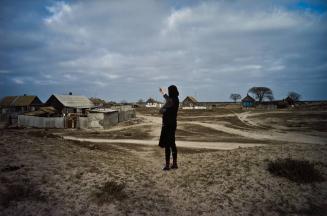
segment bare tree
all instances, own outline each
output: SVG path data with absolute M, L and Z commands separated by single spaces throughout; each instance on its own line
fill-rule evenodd
M 93 103 L 95 106 L 102 106 L 107 103 L 106 102 L 106 101 L 100 98 L 94 97 L 90 97 L 92 98 L 89 98 Z
M 265 99 L 271 100 L 270 101 L 274 99 L 272 90 L 270 88 L 264 87 L 253 87 L 249 89 L 248 93 L 252 94 L 259 102 L 261 102 Z
M 232 93 L 230 96 L 230 100 L 231 99 L 236 103 L 237 100 L 241 99 L 241 95 L 236 93 Z
M 295 92 L 289 92 L 288 95 L 289 99 L 290 98 L 295 102 L 299 101 L 301 97 L 301 95 Z
M 144 102 L 142 98 L 140 98 L 137 102 L 137 104 L 143 104 Z

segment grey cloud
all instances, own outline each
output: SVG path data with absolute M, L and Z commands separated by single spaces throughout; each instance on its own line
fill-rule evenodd
M 0 70 L 9 70 L 10 74 L 0 72 L 12 85 L 32 83 L 36 90 L 46 85 L 51 86 L 46 92 L 71 88 L 89 96 L 93 94 L 116 100 L 122 99 L 135 100 L 141 97 L 155 96 L 158 86 L 174 83 L 181 87 L 182 96 L 196 94 L 200 100 L 228 100 L 229 93 L 239 91 L 243 96 L 252 85 L 267 85 L 275 90 L 277 98 L 283 97 L 291 90 L 302 92 L 305 98 L 320 98 L 324 95 L 316 95 L 316 89 L 321 89 L 326 83 L 326 71 L 327 49 L 324 39 L 326 35 L 326 14 L 318 14 L 305 11 L 288 10 L 287 6 L 297 1 L 277 1 L 273 4 L 266 1 L 206 1 L 174 8 L 165 1 L 143 1 L 79 1 L 68 3 L 63 2 L 47 5 L 48 15 L 39 20 L 41 28 L 34 32 L 26 32 L 28 36 L 26 44 L 19 34 L 3 30 L 0 34 L 6 35 L 6 42 L 0 43 L 6 51 L 0 51 L 0 59 L 10 58 L 15 54 L 18 58 L 15 64 L 0 63 Z M 305 85 L 306 93 L 300 90 Z M 133 92 L 127 90 L 133 88 Z

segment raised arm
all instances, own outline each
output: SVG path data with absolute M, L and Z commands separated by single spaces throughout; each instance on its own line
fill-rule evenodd
M 160 108 L 159 112 L 162 114 L 166 112 L 167 110 L 167 108 L 169 108 L 173 106 L 173 102 L 171 98 L 168 98 L 170 97 L 166 94 L 164 94 L 163 97 L 164 97 L 166 101 L 164 105 Z
M 162 94 L 165 99 L 165 103 L 160 109 L 159 111 L 162 115 L 165 111 L 166 113 L 167 108 L 169 108 L 173 106 L 173 102 L 171 98 L 169 98 L 169 97 L 162 88 L 159 88 L 160 93 Z

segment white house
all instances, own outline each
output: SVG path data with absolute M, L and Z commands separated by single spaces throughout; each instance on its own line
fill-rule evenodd
M 150 98 L 146 101 L 146 105 L 145 106 L 149 108 L 161 108 L 163 105 L 163 103 L 155 100 L 156 99 Z

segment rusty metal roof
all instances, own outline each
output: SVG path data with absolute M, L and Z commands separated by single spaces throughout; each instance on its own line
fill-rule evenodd
M 25 96 L 7 96 L 2 99 L 0 103 L 0 106 L 3 107 L 7 107 L 24 106 L 37 105 L 41 105 L 42 103 L 38 97 L 37 96 L 33 96 L 27 95 L 29 96 L 23 95 Z M 35 104 L 32 103 L 35 101 Z

